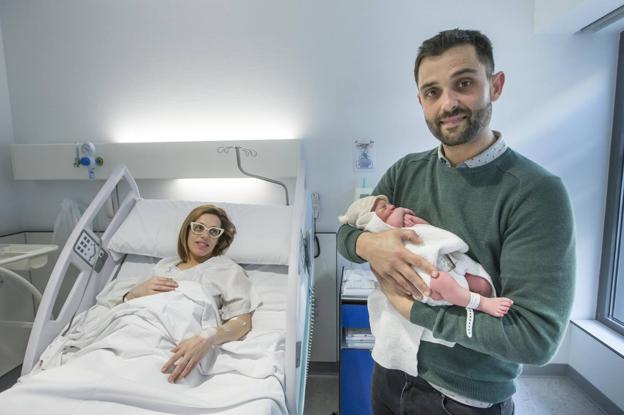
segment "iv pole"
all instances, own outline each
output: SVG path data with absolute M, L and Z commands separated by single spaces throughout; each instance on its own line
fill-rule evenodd
M 250 149 L 245 148 L 238 146 L 229 146 L 227 147 L 219 147 L 217 150 L 218 153 L 229 153 L 230 149 L 234 148 L 236 152 L 237 166 L 240 172 L 246 176 L 269 182 L 278 185 L 282 187 L 285 193 L 285 201 L 287 206 L 289 205 L 289 201 L 288 190 L 284 183 L 273 179 L 262 176 L 247 172 L 242 168 L 240 156 L 241 149 L 247 156 L 256 157 L 257 155 L 257 151 Z

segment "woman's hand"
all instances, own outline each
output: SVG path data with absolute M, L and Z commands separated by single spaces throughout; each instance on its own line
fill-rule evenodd
M 166 277 L 159 277 L 155 276 L 135 286 L 126 294 L 125 299 L 127 300 L 160 293 L 174 290 L 179 286 L 175 279 Z
M 214 336 L 206 337 L 200 335 L 196 335 L 184 340 L 171 350 L 174 353 L 161 369 L 161 372 L 166 373 L 173 367 L 173 371 L 167 380 L 171 383 L 175 383 L 187 376 L 197 364 L 208 352 L 214 343 Z

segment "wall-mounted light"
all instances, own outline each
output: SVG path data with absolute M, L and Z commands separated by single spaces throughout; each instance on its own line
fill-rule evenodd
M 251 178 L 211 178 L 207 179 L 195 178 L 189 179 L 180 179 L 172 180 L 167 186 L 166 195 L 172 199 L 185 200 L 210 201 L 218 202 L 225 200 L 234 203 L 283 204 L 283 194 L 280 190 L 270 183 L 264 182 Z
M 121 119 L 115 122 L 109 133 L 113 142 L 124 143 L 159 142 L 223 141 L 242 140 L 272 140 L 293 139 L 301 136 L 301 128 L 288 116 L 275 116 L 275 114 L 256 114 L 249 116 L 242 114 L 234 114 L 217 118 L 204 116 L 200 117 L 173 116 L 170 114 L 162 114 L 158 118 L 150 115 L 149 118 L 136 117 Z

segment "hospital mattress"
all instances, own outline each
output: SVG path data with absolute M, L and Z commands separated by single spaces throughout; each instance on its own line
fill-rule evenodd
M 249 265 L 244 267 L 262 302 L 261 306 L 253 313 L 252 329 L 241 344 L 269 344 L 269 349 L 274 349 L 268 362 L 263 356 L 256 365 L 253 349 L 243 349 L 237 356 L 235 347 L 230 361 L 232 370 L 224 370 L 207 378 L 203 383 L 192 388 L 181 385 L 167 385 L 164 381 L 165 376 L 158 373 L 148 379 L 140 380 L 106 367 L 93 367 L 93 362 L 97 362 L 98 350 L 93 359 L 81 361 L 82 356 L 75 359 L 70 364 L 23 376 L 16 386 L 0 394 L 0 414 L 7 413 L 33 414 L 38 413 L 57 414 L 78 413 L 101 414 L 119 413 L 143 415 L 150 414 L 209 414 L 232 415 L 255 414 L 286 414 L 284 390 L 284 349 L 286 326 L 286 296 L 288 267 L 272 265 Z M 149 275 L 158 258 L 128 255 L 114 279 L 143 282 Z M 101 306 L 94 306 L 89 313 L 97 315 Z M 275 375 L 256 375 L 267 371 L 267 366 Z

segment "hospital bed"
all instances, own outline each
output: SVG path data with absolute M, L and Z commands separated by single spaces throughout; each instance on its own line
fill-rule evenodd
M 236 414 L 253 414 L 303 413 L 311 328 L 313 271 L 311 203 L 305 181 L 304 168 L 300 164 L 297 174 L 293 206 L 273 206 L 214 203 L 224 208 L 237 227 L 238 232 L 234 242 L 226 254 L 245 268 L 263 303 L 253 316 L 251 333 L 274 334 L 279 337 L 275 356 L 282 356 L 282 376 L 259 381 L 230 372 L 211 377 L 205 383 L 205 396 L 230 393 L 238 384 L 239 401 L 210 406 L 205 413 Z M 96 304 L 96 298 L 108 281 L 129 278 L 143 279 L 156 261 L 171 249 L 159 240 L 160 235 L 176 234 L 166 243 L 173 243 L 177 238 L 177 226 L 197 202 L 141 199 L 137 184 L 126 168 L 122 166 L 113 171 L 83 215 L 60 254 L 47 285 L 33 325 L 22 368 L 22 375 L 28 375 L 37 364 L 43 351 L 55 340 L 76 314 L 83 312 Z M 53 310 L 65 277 L 73 267 L 80 272 L 58 315 L 53 316 Z M 93 231 L 93 224 L 99 212 L 108 209 L 117 195 L 115 214 L 106 228 Z M 124 189 L 125 195 L 119 199 L 119 189 Z M 147 413 L 161 413 L 151 408 Z M 204 413 L 196 409 L 188 413 Z

